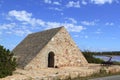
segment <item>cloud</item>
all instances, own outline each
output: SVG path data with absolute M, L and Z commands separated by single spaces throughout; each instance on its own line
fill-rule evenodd
M 49 4 L 60 5 L 61 5 L 60 2 L 56 1 L 52 2 L 52 0 L 44 0 L 44 3 Z
M 82 32 L 80 31 L 87 29 L 85 28 L 84 27 L 80 25 L 76 25 L 68 23 L 69 24 L 62 24 L 69 30 L 67 31 L 74 32 Z
M 44 21 L 43 21 L 40 19 L 38 19 L 32 18 L 32 13 L 29 13 L 23 10 L 24 11 L 20 11 L 12 10 L 13 11 L 9 11 L 8 15 L 10 19 L 14 18 L 19 21 L 21 21 L 25 23 L 30 24 L 33 26 L 39 25 L 42 26 L 45 24 Z
M 8 24 L 4 24 L 0 25 L 0 30 L 9 30 L 13 29 L 16 25 L 15 23 L 12 23 Z
M 47 26 L 46 29 L 54 28 L 57 27 L 64 26 L 68 31 L 73 32 L 82 32 L 80 31 L 87 29 L 80 25 L 75 25 L 72 23 L 65 23 L 53 22 L 47 22 L 46 25 Z
M 15 28 L 15 29 L 7 31 L 5 32 L 8 34 L 12 34 L 13 35 L 14 34 L 18 36 L 23 36 L 31 33 L 33 32 L 28 29 L 19 28 Z
M 21 21 L 25 21 L 30 22 L 32 14 L 33 13 L 27 13 L 27 12 L 23 10 L 24 11 L 20 11 L 12 10 L 13 11 L 9 11 L 8 15 L 12 17 L 14 17 L 18 20 Z
M 71 32 L 81 32 L 81 31 L 86 29 L 84 26 L 78 25 L 76 20 L 73 18 L 66 18 L 66 21 L 68 21 L 67 23 L 65 22 L 57 22 L 47 21 L 40 19 L 34 18 L 32 14 L 33 13 L 30 13 L 24 10 L 20 11 L 14 10 L 12 10 L 8 12 L 8 16 L 6 16 L 10 18 L 6 20 L 10 20 L 12 22 L 17 22 L 15 23 L 11 23 L 1 24 L 0 31 L 3 30 L 7 30 L 3 33 L 10 34 L 14 34 L 18 36 L 23 36 L 33 32 L 34 31 L 40 30 L 43 29 L 47 29 L 63 26 L 65 26 L 68 31 Z
M 62 9 L 55 7 L 57 8 L 53 7 L 51 7 L 48 9 L 59 11 L 64 11 Z
M 45 3 L 50 4 L 53 2 L 50 0 L 44 0 Z
M 15 23 L 7 23 L 9 24 L 5 23 L 7 24 L 1 24 L 0 27 L 0 31 L 1 33 L 14 34 L 18 36 L 22 36 L 30 33 L 32 32 L 28 29 L 24 27 L 26 26 L 20 26 Z
M 88 26 L 93 26 L 97 23 L 94 23 L 97 21 L 82 21 L 81 24 Z
M 84 0 L 82 0 L 82 4 L 85 5 L 87 5 L 87 2 Z
M 107 26 L 113 26 L 115 24 L 111 22 L 111 23 L 108 22 L 104 24 Z
M 64 18 L 70 21 L 75 24 L 78 22 L 73 18 Z
M 66 7 L 69 8 L 71 7 L 80 8 L 80 2 L 79 1 L 75 2 L 73 1 L 69 1 L 67 5 L 66 3 Z
M 12 30 L 12 33 L 16 34 L 17 36 L 21 36 L 26 35 L 32 33 L 30 30 L 26 29 L 20 29 L 16 30 Z M 11 34 L 11 33 L 10 32 L 10 34 Z
M 61 5 L 60 2 L 55 1 L 55 2 L 52 3 L 56 5 Z
M 117 0 L 91 0 L 91 3 L 97 4 L 101 5 L 106 3 L 111 4 L 112 4 L 112 3 L 117 1 L 118 2 Z

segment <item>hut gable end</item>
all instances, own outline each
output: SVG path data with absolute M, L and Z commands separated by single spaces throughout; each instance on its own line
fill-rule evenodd
M 18 67 L 23 68 L 41 51 L 42 47 L 43 49 L 44 47 L 52 38 L 62 27 L 58 27 L 60 28 L 49 29 L 51 30 L 46 30 L 44 31 L 31 34 L 30 34 L 19 44 L 13 49 L 13 53 L 14 53 L 16 57 L 17 55 L 17 59 Z
M 19 44 L 17 45 L 13 51 L 13 52 L 17 58 L 18 67 L 20 68 L 27 69 L 38 69 L 52 67 L 57 67 L 74 66 L 86 66 L 88 63 L 73 40 L 70 35 L 64 27 L 57 27 L 59 28 L 55 28 L 36 33 L 30 34 Z

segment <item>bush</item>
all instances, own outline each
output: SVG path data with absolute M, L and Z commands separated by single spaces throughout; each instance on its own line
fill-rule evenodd
M 88 62 L 89 63 L 95 63 L 99 64 L 103 62 L 104 62 L 104 60 L 97 58 L 93 57 L 93 53 L 89 51 L 86 51 L 82 52 L 84 56 Z
M 9 49 L 7 49 L 0 45 L 0 78 L 7 77 L 5 76 L 12 75 L 12 72 L 15 70 L 16 66 L 16 58 L 13 57 L 13 53 L 11 53 Z
M 120 62 L 114 61 L 113 60 L 113 65 L 120 65 Z

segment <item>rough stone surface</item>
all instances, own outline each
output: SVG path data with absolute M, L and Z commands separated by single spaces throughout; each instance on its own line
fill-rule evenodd
M 24 69 L 33 69 L 48 68 L 48 56 L 50 52 L 53 52 L 54 54 L 54 68 L 55 66 L 57 67 L 76 66 L 87 66 L 88 64 L 88 63 L 82 54 L 77 46 L 72 39 L 69 34 L 64 27 L 60 27 L 62 28 L 56 28 L 51 30 L 47 30 L 47 33 L 46 31 L 42 32 L 42 36 L 46 36 L 47 34 L 47 39 L 50 39 L 48 40 L 45 39 L 41 41 L 46 44 L 43 45 L 45 46 L 41 46 L 41 42 L 38 37 L 40 37 L 39 34 L 41 35 L 40 31 L 39 33 L 34 33 L 34 39 L 30 40 L 28 39 L 32 39 L 30 38 L 32 34 L 30 35 L 17 46 L 13 51 L 16 55 L 16 56 L 20 56 L 19 57 L 18 63 L 20 63 L 19 66 L 23 66 Z M 24 50 L 22 51 L 20 51 L 21 49 L 22 46 L 22 50 L 24 48 Z M 51 31 L 55 33 L 53 34 L 51 32 Z M 26 48 L 25 50 L 26 47 L 23 46 L 27 46 L 27 50 Z M 34 48 L 38 48 L 36 49 L 34 51 Z M 30 50 L 32 52 L 29 52 L 29 48 Z M 45 35 L 43 34 L 44 32 L 45 34 Z M 36 55 L 33 55 L 34 53 Z M 41 37 L 40 40 L 42 39 Z M 46 40 L 45 42 L 43 41 Z M 40 51 L 38 52 L 35 51 Z M 37 38 L 37 42 L 36 40 Z M 35 41 L 35 45 L 34 43 Z M 55 29 L 55 32 L 54 31 Z M 49 37 L 51 38 L 48 38 Z M 39 49 L 41 50 L 38 50 Z M 33 54 L 32 53 L 33 51 Z
M 64 67 L 55 69 L 51 68 L 44 69 L 34 70 L 29 70 L 17 69 L 12 76 L 9 76 L 5 78 L 0 79 L 2 80 L 64 80 L 68 79 L 72 78 L 70 79 L 81 77 L 89 76 L 95 73 L 99 73 L 99 72 L 102 67 L 99 65 L 93 64 L 89 64 L 88 67 Z M 119 72 L 120 72 L 120 66 L 112 66 L 108 67 L 104 67 L 108 72 L 112 70 L 111 74 L 112 73 L 116 73 L 115 72 L 116 71 Z M 115 70 L 115 71 L 114 71 L 113 70 Z

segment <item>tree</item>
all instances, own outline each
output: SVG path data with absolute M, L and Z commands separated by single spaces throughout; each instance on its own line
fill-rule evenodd
M 12 72 L 15 70 L 16 66 L 16 58 L 13 57 L 13 53 L 9 51 L 11 50 L 7 49 L 0 45 L 0 78 L 2 78 L 9 75 L 12 75 Z

